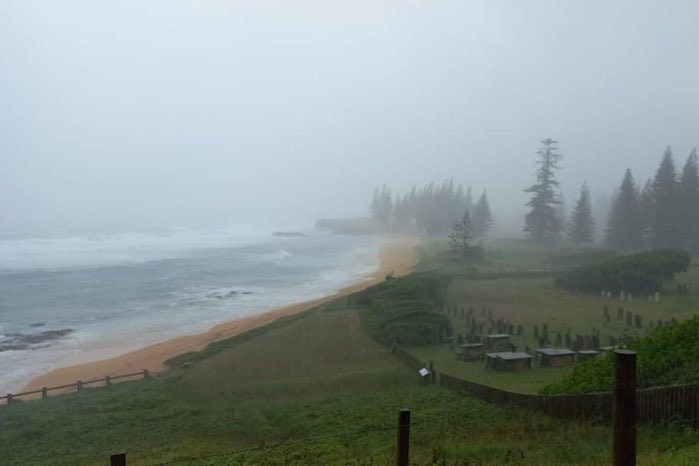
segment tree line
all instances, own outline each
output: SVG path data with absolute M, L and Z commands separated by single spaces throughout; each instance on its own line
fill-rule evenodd
M 607 246 L 620 250 L 633 251 L 652 248 L 673 248 L 699 252 L 699 178 L 696 149 L 691 151 L 680 174 L 676 170 L 672 151 L 669 146 L 665 151 L 654 177 L 646 182 L 640 190 L 629 168 L 625 171 L 621 184 L 615 194 L 606 226 L 604 241 Z M 530 209 L 525 218 L 524 230 L 530 239 L 541 244 L 555 243 L 566 233 L 569 240 L 578 244 L 593 243 L 595 239 L 595 222 L 592 213 L 589 188 L 583 183 L 569 222 L 565 223 L 559 184 L 555 177 L 556 170 L 560 169 L 561 156 L 557 148 L 557 140 L 545 139 L 537 153 L 536 183 L 524 190 L 531 195 L 527 205 Z
M 485 237 L 492 225 L 492 216 L 486 190 L 474 201 L 470 186 L 465 191 L 461 185 L 456 186 L 452 180 L 445 180 L 441 184 L 431 183 L 420 188 L 414 187 L 407 193 L 393 195 L 386 185 L 375 190 L 370 207 L 371 215 L 384 231 L 412 232 L 436 236 L 444 236 L 453 229 L 455 224 L 462 223 L 466 217 L 470 226 L 472 237 L 479 238 Z
M 696 149 L 691 151 L 681 172 L 676 171 L 672 150 L 668 146 L 662 157 L 655 175 L 640 188 L 634 179 L 631 169 L 627 169 L 614 196 L 604 232 L 604 244 L 614 250 L 635 251 L 652 248 L 683 249 L 693 252 L 699 251 L 699 170 Z M 415 186 L 407 193 L 393 195 L 386 185 L 375 190 L 370 207 L 372 216 L 382 230 L 425 234 L 436 236 L 448 236 L 453 246 L 465 252 L 473 240 L 485 237 L 492 227 L 493 219 L 486 190 L 474 201 L 470 186 L 465 190 L 450 179 L 440 183 L 431 183 L 419 188 Z M 568 220 L 564 211 L 560 186 L 556 178 L 562 157 L 558 149 L 558 142 L 549 138 L 542 141 L 536 159 L 535 182 L 524 190 L 529 196 L 523 230 L 531 241 L 541 244 L 555 244 L 565 237 L 576 244 L 591 244 L 595 242 L 596 225 L 591 206 L 591 197 L 587 182 L 583 183 Z

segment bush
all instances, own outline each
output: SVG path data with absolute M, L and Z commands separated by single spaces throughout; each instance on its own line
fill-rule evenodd
M 654 250 L 636 254 L 613 258 L 600 263 L 577 268 L 558 276 L 555 280 L 556 286 L 577 291 L 592 292 L 599 292 L 600 290 L 651 293 L 662 289 L 664 281 L 671 278 L 677 273 L 686 271 L 691 261 L 690 255 L 684 250 Z
M 364 328 L 371 337 L 384 344 L 396 343 L 403 346 L 413 346 L 434 344 L 440 342 L 442 337 L 453 332 L 447 317 L 437 312 L 442 306 L 442 291 L 440 278 L 432 274 L 414 274 L 409 276 L 390 280 L 352 296 L 351 301 L 365 308 L 360 313 Z
M 646 387 L 699 382 L 699 315 L 690 320 L 658 329 L 647 337 L 632 341 L 627 347 L 637 352 L 637 383 L 639 387 Z M 613 378 L 613 356 L 609 354 L 576 365 L 572 372 L 559 381 L 544 387 L 540 393 L 578 393 L 611 390 Z

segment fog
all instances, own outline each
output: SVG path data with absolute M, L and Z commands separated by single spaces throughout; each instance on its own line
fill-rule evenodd
M 487 187 L 497 226 L 520 230 L 527 197 L 522 190 L 533 182 L 534 155 L 542 138 L 555 138 L 564 157 L 559 177 L 569 207 L 586 179 L 598 206 L 604 206 L 629 166 L 641 182 L 652 175 L 666 146 L 671 143 L 679 166 L 699 140 L 698 2 L 641 1 L 315 1 L 120 1 L 116 2 L 0 0 L 0 234 L 146 229 L 174 226 L 208 227 L 238 224 L 311 225 L 316 218 L 366 215 L 374 186 L 386 183 L 394 192 L 450 177 L 478 192 Z

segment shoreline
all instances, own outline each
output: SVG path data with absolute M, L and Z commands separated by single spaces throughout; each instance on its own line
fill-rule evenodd
M 217 325 L 204 332 L 177 337 L 136 349 L 114 357 L 55 369 L 34 378 L 23 387 L 22 392 L 37 390 L 42 388 L 74 383 L 78 380 L 84 381 L 136 372 L 146 369 L 152 372 L 158 372 L 166 369 L 165 361 L 183 353 L 201 351 L 212 342 L 237 335 L 266 324 L 282 317 L 292 315 L 344 295 L 352 293 L 382 282 L 387 274 L 394 272 L 397 277 L 414 271 L 417 261 L 416 247 L 421 243 L 418 237 L 388 235 L 379 251 L 379 262 L 377 270 L 366 278 L 342 288 L 334 293 L 317 299 L 295 303 L 271 309 L 262 313 L 231 320 Z

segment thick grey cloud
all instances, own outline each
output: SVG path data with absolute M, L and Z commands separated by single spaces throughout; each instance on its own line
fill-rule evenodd
M 76 228 L 122 229 L 177 225 L 218 225 L 236 223 L 305 224 L 317 217 L 364 214 L 374 185 L 385 182 L 397 190 L 449 176 L 478 190 L 487 187 L 499 222 L 507 225 L 525 209 L 522 188 L 531 182 L 534 152 L 541 138 L 556 137 L 565 156 L 560 177 L 570 203 L 586 178 L 595 197 L 610 195 L 628 165 L 641 180 L 651 175 L 666 145 L 672 144 L 680 164 L 699 139 L 699 63 L 696 46 L 699 4 L 692 1 L 432 1 L 426 2 L 228 1 L 122 1 L 118 2 L 2 0 L 0 14 L 0 227 L 5 231 L 58 231 Z

